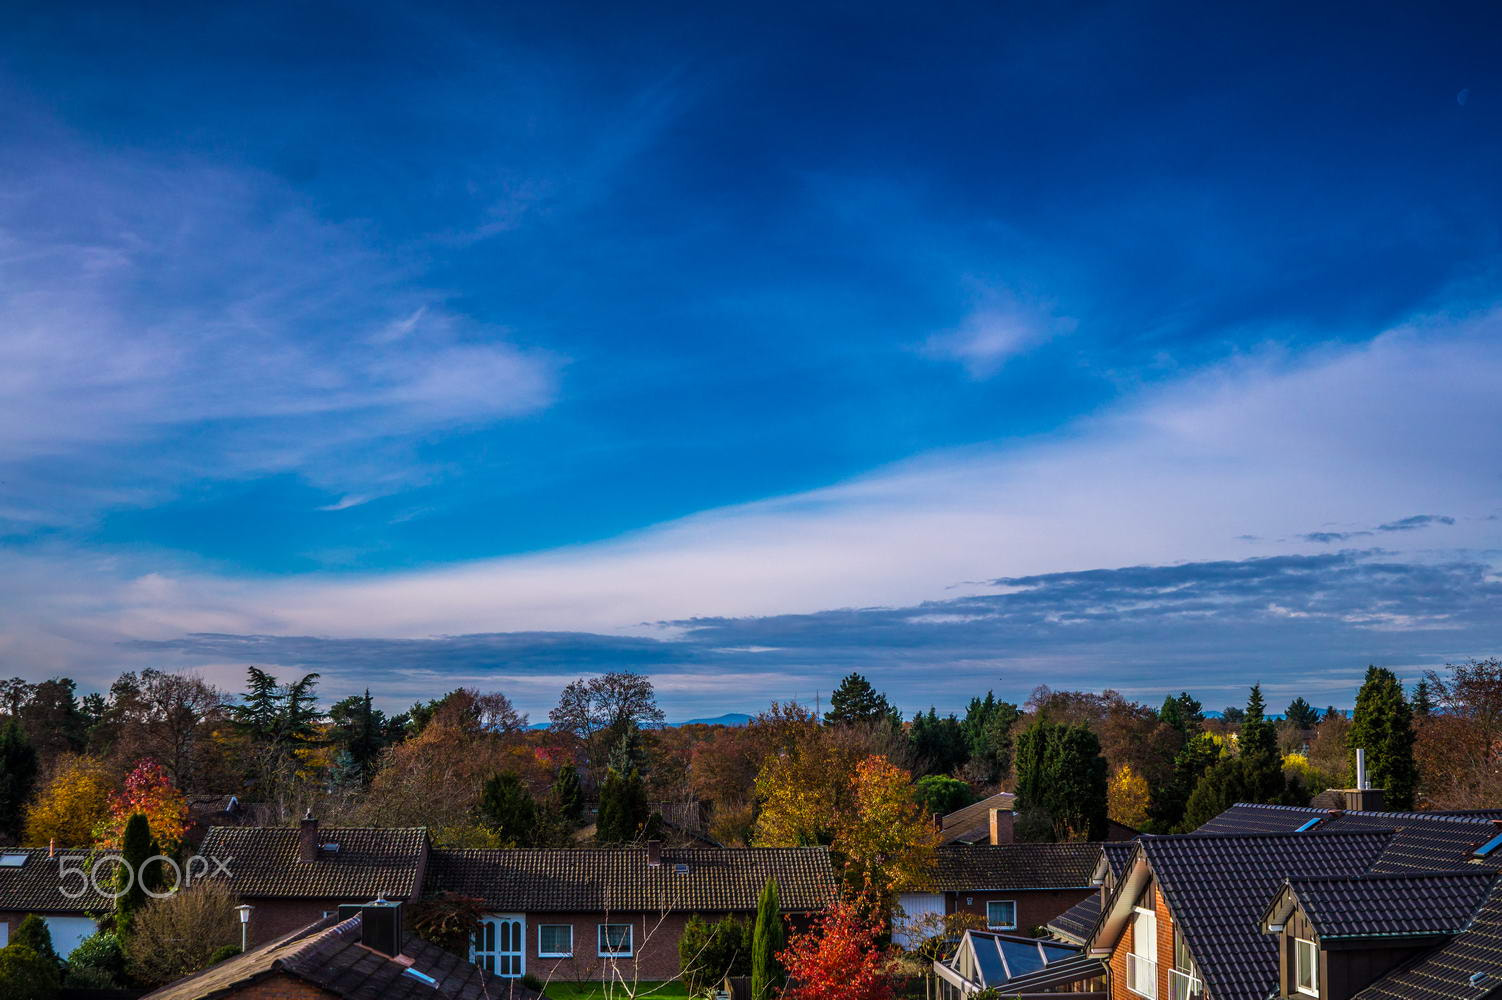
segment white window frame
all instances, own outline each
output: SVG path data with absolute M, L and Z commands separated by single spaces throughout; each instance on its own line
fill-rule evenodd
M 630 923 L 598 923 L 597 928 L 597 957 L 606 958 L 634 958 L 634 925 Z M 605 931 L 606 927 L 624 927 L 627 932 L 627 951 L 605 951 Z
M 1314 940 L 1294 937 L 1294 987 L 1297 992 L 1305 995 L 1319 997 L 1320 991 L 1319 949 Z M 1305 950 L 1306 945 L 1310 963 L 1309 970 L 1312 987 L 1305 987 L 1302 982 L 1301 965 Z
M 1017 903 L 1015 899 L 1001 899 L 999 900 L 987 900 L 986 905 L 986 919 L 987 929 L 992 931 L 1015 930 L 1018 926 L 1018 918 Z M 1012 918 L 1010 924 L 993 923 L 991 917 L 991 906 L 999 904 L 1005 904 L 1010 905 Z
M 573 958 L 573 948 L 574 928 L 572 924 L 538 924 L 537 953 L 539 958 Z M 543 951 L 543 940 L 542 931 L 547 928 L 565 928 L 568 933 L 568 947 L 566 951 L 558 952 Z

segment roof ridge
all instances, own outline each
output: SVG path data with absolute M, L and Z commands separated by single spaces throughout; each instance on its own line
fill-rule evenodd
M 1142 834 L 1137 842 L 1144 844 L 1193 839 L 1216 840 L 1287 838 L 1291 840 L 1304 841 L 1317 838 L 1355 837 L 1366 837 L 1386 834 L 1390 836 L 1398 832 L 1395 828 L 1377 828 L 1353 830 L 1325 830 L 1313 829 L 1302 833 L 1290 830 L 1283 831 L 1209 832 L 1195 832 L 1179 834 Z
M 1462 869 L 1397 873 L 1377 873 L 1368 871 L 1354 876 L 1330 875 L 1287 876 L 1286 882 L 1306 882 L 1403 881 L 1457 877 L 1474 878 L 1494 878 L 1498 875 L 1497 869 L 1473 867 Z
M 1371 817 L 1453 822 L 1474 825 L 1491 824 L 1491 818 L 1481 815 L 1459 815 L 1452 811 L 1335 810 L 1320 807 L 1283 805 L 1272 803 L 1249 803 L 1237 802 L 1227 809 L 1256 809 L 1291 813 L 1327 815 L 1334 810 L 1346 816 Z M 1497 810 L 1478 810 L 1477 813 L 1493 812 Z

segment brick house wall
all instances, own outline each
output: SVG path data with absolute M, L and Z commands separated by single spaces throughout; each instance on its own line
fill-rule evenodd
M 1050 890 L 966 892 L 946 892 L 946 913 L 974 913 L 985 919 L 987 902 L 1010 900 L 1016 902 L 1017 916 L 1017 933 L 1026 934 L 1034 927 L 1045 925 L 1076 904 L 1094 895 L 1098 890 L 1092 887 L 1076 889 Z
M 363 902 L 368 900 L 331 898 L 315 899 L 244 898 L 239 901 L 253 906 L 249 927 L 249 944 L 253 948 L 322 919 L 325 912 L 336 911 L 341 904 Z
M 1167 1000 L 1171 996 L 1169 974 L 1174 962 L 1174 930 L 1172 916 L 1162 895 L 1157 889 L 1155 883 L 1151 881 L 1136 905 L 1147 906 L 1149 900 L 1156 916 L 1157 941 L 1154 949 L 1157 965 L 1157 1000 Z M 1120 938 L 1115 944 L 1109 959 L 1111 1000 L 1142 1000 L 1141 996 L 1128 987 L 1127 955 L 1135 949 L 1135 920 L 1128 921 Z
M 675 979 L 679 973 L 678 944 L 690 914 L 619 914 L 586 913 L 570 914 L 527 914 L 525 938 L 526 971 L 545 981 L 600 980 L 619 977 L 628 982 Z M 605 923 L 629 923 L 633 928 L 633 957 L 598 957 L 598 926 Z M 544 958 L 539 955 L 539 926 L 565 924 L 573 927 L 573 958 Z M 719 915 L 704 915 L 717 920 Z

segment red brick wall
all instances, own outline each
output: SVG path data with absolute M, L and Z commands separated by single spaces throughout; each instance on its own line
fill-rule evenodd
M 1157 941 L 1155 950 L 1158 967 L 1157 984 L 1158 1000 L 1166 1000 L 1169 996 L 1169 972 L 1173 967 L 1173 948 L 1174 932 L 1172 918 L 1165 901 L 1153 883 L 1136 905 L 1148 905 L 1147 900 L 1151 900 L 1156 917 Z M 1141 1000 L 1140 996 L 1128 988 L 1127 955 L 1134 950 L 1134 920 L 1129 920 L 1121 938 L 1116 942 L 1110 957 L 1111 1000 Z
M 341 903 L 362 902 L 366 900 L 326 899 L 275 899 L 247 898 L 240 901 L 252 905 L 249 933 L 249 942 L 252 948 L 320 920 L 325 911 L 336 911 Z
M 549 914 L 528 915 L 526 922 L 526 970 L 541 979 L 567 981 L 624 978 L 627 982 L 672 979 L 679 974 L 678 944 L 689 915 L 633 914 L 611 915 L 607 921 L 604 914 Z M 633 926 L 634 954 L 632 958 L 598 958 L 598 924 L 607 923 L 629 923 Z M 539 926 L 543 924 L 570 924 L 573 928 L 573 957 L 568 959 L 538 958 Z
M 1017 933 L 1026 934 L 1034 927 L 1045 925 L 1071 907 L 1098 892 L 1094 887 L 1074 890 L 1021 891 L 1005 892 L 967 892 L 946 894 L 946 908 L 949 913 L 961 912 L 974 913 L 984 918 L 986 914 L 986 903 L 995 900 L 1015 900 L 1017 907 Z

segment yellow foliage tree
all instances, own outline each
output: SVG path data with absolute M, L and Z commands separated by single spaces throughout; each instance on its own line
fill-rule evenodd
M 933 867 L 942 834 L 916 799 L 910 773 L 878 755 L 870 755 L 856 765 L 852 779 L 853 808 L 840 813 L 833 847 L 844 859 L 844 876 L 851 887 L 870 887 L 886 897 L 923 882 Z
M 32 846 L 87 847 L 92 844 L 96 828 L 108 818 L 114 783 L 108 768 L 101 760 L 87 756 L 65 758 L 26 812 L 25 843 Z
M 818 731 L 804 739 L 789 744 L 768 756 L 757 775 L 753 789 L 762 808 L 757 817 L 754 837 L 758 847 L 785 847 L 828 845 L 834 838 L 837 818 L 852 808 L 853 789 L 850 777 L 854 762 L 842 746 Z
M 1136 830 L 1142 830 L 1148 822 L 1147 809 L 1150 797 L 1150 790 L 1146 778 L 1134 771 L 1129 763 L 1123 763 L 1111 778 L 1107 789 L 1107 808 L 1109 819 Z

